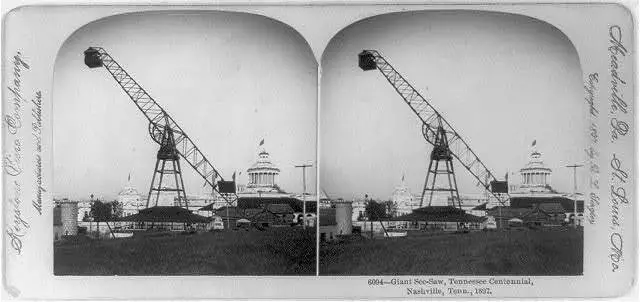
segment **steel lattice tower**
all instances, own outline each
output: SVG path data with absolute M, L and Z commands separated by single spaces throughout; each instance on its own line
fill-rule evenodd
M 165 127 L 162 135 L 162 139 L 160 147 L 157 153 L 157 158 L 151 183 L 148 195 L 146 206 L 148 208 L 150 204 L 157 206 L 162 192 L 175 192 L 177 196 L 177 206 L 188 208 L 188 204 L 180 165 L 179 154 L 176 148 L 173 132 L 169 127 Z M 172 187 L 163 186 L 166 182 L 165 176 L 173 178 L 174 182 Z
M 434 146 L 430 155 L 430 160 L 421 197 L 420 207 L 422 207 L 428 196 L 428 206 L 432 206 L 434 192 L 447 192 L 449 197 L 455 207 L 457 200 L 457 206 L 461 207 L 459 195 L 453 164 L 453 157 L 449 148 L 448 141 L 444 128 L 440 127 L 437 128 L 437 134 L 434 142 Z M 446 175 L 447 187 L 439 187 L 436 180 Z

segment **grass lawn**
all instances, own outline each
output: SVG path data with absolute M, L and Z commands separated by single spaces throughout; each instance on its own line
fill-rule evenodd
M 226 231 L 186 235 L 175 234 L 155 237 L 145 236 L 117 239 L 63 241 L 54 245 L 54 275 L 61 275 L 314 275 L 316 262 L 315 229 L 288 228 L 273 228 L 262 231 Z
M 553 229 L 531 230 L 512 230 L 450 234 L 441 233 L 437 234 L 411 233 L 405 238 L 385 238 L 369 239 L 355 236 L 341 242 L 322 244 L 320 252 L 320 275 L 581 275 L 583 271 L 583 231 L 570 228 L 558 227 Z

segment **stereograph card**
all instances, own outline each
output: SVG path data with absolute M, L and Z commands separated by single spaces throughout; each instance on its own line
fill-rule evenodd
M 20 300 L 143 299 L 391 299 L 590 298 L 636 296 L 637 234 L 636 30 L 637 2 L 631 1 L 577 3 L 427 1 L 350 3 L 265 1 L 255 4 L 231 1 L 88 3 L 37 1 L 5 1 L 3 8 L 2 70 L 3 200 L 3 298 Z

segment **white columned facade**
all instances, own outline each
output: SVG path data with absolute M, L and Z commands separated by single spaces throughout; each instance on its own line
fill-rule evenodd
M 534 145 L 530 154 L 528 163 L 526 164 L 524 168 L 520 169 L 520 173 L 522 176 L 522 182 L 518 191 L 541 192 L 547 192 L 549 180 L 552 170 L 545 165 L 542 159 L 542 154 L 535 149 Z
M 261 192 L 279 192 L 279 188 L 277 186 L 276 178 L 280 171 L 271 161 L 269 154 L 263 149 L 258 155 L 258 159 L 247 171 L 250 181 L 246 188 L 250 191 Z

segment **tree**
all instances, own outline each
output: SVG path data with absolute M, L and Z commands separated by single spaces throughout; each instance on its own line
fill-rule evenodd
M 377 202 L 374 200 L 370 200 L 366 203 L 365 208 L 365 214 L 368 219 L 368 220 L 373 221 L 380 220 L 388 217 L 386 211 L 386 207 L 385 203 L 381 203 Z
M 397 205 L 394 201 L 390 200 L 388 200 L 384 202 L 385 207 L 385 211 L 386 217 L 395 217 L 396 215 L 398 206 Z
M 104 203 L 99 200 L 97 200 L 92 203 L 90 211 L 90 216 L 93 217 L 94 221 L 101 222 L 110 220 L 113 216 L 112 214 L 113 212 L 111 203 Z
M 98 235 L 99 233 L 99 223 L 101 222 L 110 220 L 112 217 L 112 212 L 111 203 L 102 203 L 99 199 L 92 202 L 90 211 L 90 215 L 96 223 L 97 227 Z
M 371 238 L 373 238 L 373 221 L 379 221 L 385 233 L 387 233 L 382 222 L 383 219 L 390 217 L 386 212 L 387 207 L 386 202 L 377 202 L 371 199 L 365 204 L 365 214 L 370 222 L 371 230 Z
M 116 200 L 114 200 L 111 204 L 112 214 L 112 218 L 119 218 L 123 216 L 123 204 Z

